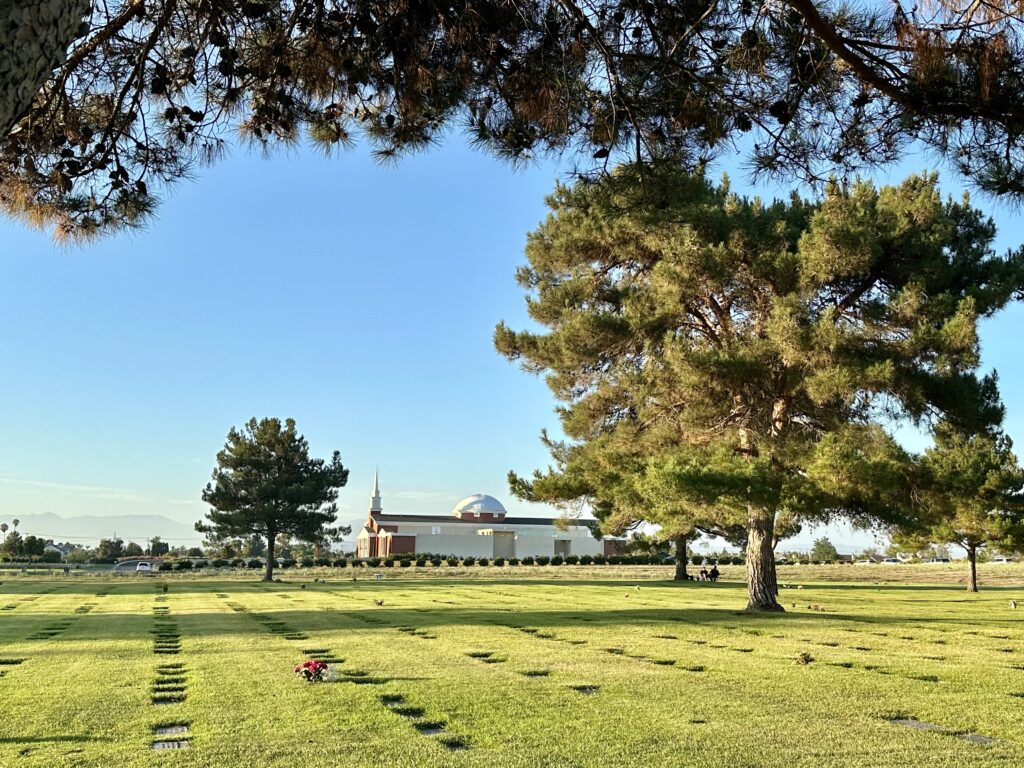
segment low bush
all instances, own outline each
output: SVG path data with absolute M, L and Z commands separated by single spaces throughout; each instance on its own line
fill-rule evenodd
M 493 562 L 493 565 L 499 567 L 503 567 L 505 564 L 505 559 L 503 558 L 495 558 Z
M 286 559 L 278 561 L 279 567 L 283 569 L 287 569 L 293 567 L 296 561 L 292 559 Z
M 338 558 L 333 561 L 333 566 L 339 568 L 346 568 L 348 565 L 348 560 L 345 558 Z
M 508 565 L 511 566 L 517 566 L 520 564 L 520 560 L 517 558 L 510 558 L 508 561 Z
M 580 560 L 579 556 L 574 555 L 570 555 L 565 557 L 565 563 L 568 565 L 575 565 L 579 564 Z
M 388 558 L 383 561 L 383 565 L 384 567 L 389 568 L 393 567 L 395 562 L 392 558 Z
M 322 557 L 324 558 L 317 558 L 315 561 L 315 565 L 321 567 L 328 567 L 332 565 L 330 558 Z
M 475 564 L 476 560 L 474 557 L 467 557 L 462 560 L 462 565 L 467 566 L 471 566 Z
M 459 565 L 459 559 L 452 557 L 446 559 L 446 564 L 451 567 L 455 567 L 455 566 Z
M 579 558 L 579 563 L 583 565 L 589 565 L 594 562 L 594 558 L 589 555 L 584 555 Z
M 408 559 L 403 559 L 399 561 L 399 566 L 403 568 L 406 568 L 411 566 L 411 561 Z
M 488 566 L 489 562 L 488 558 L 484 557 L 483 557 L 478 560 L 478 565 L 483 566 Z
M 158 571 L 169 571 L 173 570 L 173 564 L 167 561 L 162 561 L 158 567 Z
M 301 564 L 303 568 L 309 568 L 313 567 L 315 563 L 313 557 L 306 557 L 301 560 Z
M 415 562 L 417 567 L 425 567 L 427 564 L 427 560 L 428 559 L 420 557 L 422 558 L 418 558 Z
M 380 566 L 381 562 L 381 558 L 377 557 L 371 557 L 365 561 L 368 566 L 375 568 Z
M 440 558 L 435 557 L 435 558 L 430 559 L 430 564 L 435 567 L 440 567 L 442 564 L 443 560 Z
M 693 566 L 698 566 L 702 565 L 704 560 L 703 556 L 695 555 L 690 558 Z
M 240 558 L 231 560 L 231 566 L 240 568 L 241 567 L 245 567 L 246 564 L 244 559 Z
M 174 567 L 174 570 L 179 571 L 189 570 L 193 568 L 193 564 L 191 560 L 178 560 Z
M 560 566 L 566 561 L 560 556 L 555 556 L 550 559 L 550 565 L 555 566 Z
M 210 564 L 213 567 L 218 568 L 222 568 L 228 566 L 228 561 L 221 559 L 213 559 Z
M 593 563 L 596 565 L 603 565 L 607 564 L 607 560 L 606 556 L 602 555 L 595 555 L 593 558 Z
M 735 556 L 731 558 L 731 563 L 734 565 L 743 565 L 745 561 L 743 557 L 739 556 Z
M 249 569 L 257 569 L 263 567 L 263 563 L 258 559 L 254 558 L 249 560 L 246 564 Z
M 521 563 L 526 566 L 531 566 L 535 564 L 535 559 L 529 556 L 522 558 Z
M 545 566 L 550 564 L 551 558 L 544 556 L 538 556 L 535 560 L 537 565 L 541 566 Z

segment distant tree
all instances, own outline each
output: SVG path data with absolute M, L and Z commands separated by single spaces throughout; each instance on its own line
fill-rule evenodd
M 921 536 L 940 545 L 952 543 L 965 549 L 969 567 L 968 592 L 977 592 L 977 561 L 979 550 L 990 545 L 1017 548 L 1024 546 L 1024 473 L 1012 451 L 1012 441 L 999 431 L 968 433 L 942 422 L 935 430 L 935 445 L 924 452 L 922 463 L 927 476 L 923 497 L 931 525 Z
M 158 536 L 155 536 L 149 540 L 149 552 L 150 556 L 157 557 L 167 554 L 169 551 L 169 545 Z
M 80 237 L 142 223 L 154 211 L 158 189 L 221 157 L 236 134 L 256 147 L 290 146 L 307 137 L 325 149 L 345 147 L 362 135 L 385 158 L 427 147 L 454 124 L 463 126 L 472 140 L 515 162 L 572 147 L 596 169 L 620 155 L 696 165 L 742 145 L 755 172 L 816 179 L 899 160 L 914 141 L 929 147 L 994 195 L 1024 192 L 1024 115 L 1018 105 L 1024 75 L 1021 13 L 1013 3 L 858 4 L 826 0 L 683 2 L 676 0 L 476 0 L 382 3 L 371 0 L 262 0 L 227 2 L 113 0 L 94 4 L 91 23 L 0 147 L 0 203 L 11 213 Z
M 838 558 L 838 553 L 835 547 L 827 537 L 823 537 L 815 540 L 811 552 L 811 559 L 818 562 L 833 562 Z
M 258 537 L 250 537 L 244 540 L 242 553 L 244 557 L 251 558 L 258 558 L 263 556 L 266 551 L 266 542 L 262 539 Z
M 142 557 L 144 554 L 143 548 L 137 543 L 130 541 L 124 546 L 123 553 L 123 557 Z
M 97 556 L 101 561 L 111 562 L 123 556 L 123 541 L 117 537 L 113 539 L 100 539 L 97 549 Z
M 615 475 L 621 468 L 613 455 L 646 461 L 645 471 L 625 470 L 631 477 L 654 472 L 668 502 L 688 521 L 744 528 L 750 610 L 778 610 L 774 550 L 780 516 L 798 522 L 844 517 L 870 525 L 909 516 L 914 462 L 885 429 L 890 418 L 922 419 L 941 413 L 952 419 L 998 421 L 1002 413 L 982 413 L 978 405 L 995 383 L 978 377 L 977 320 L 1000 309 L 1024 288 L 1024 254 L 996 255 L 991 248 L 993 226 L 965 202 L 942 201 L 935 176 L 910 178 L 898 186 L 875 189 L 870 183 L 831 184 L 820 201 L 764 202 L 740 198 L 702 178 L 675 171 L 623 167 L 598 182 L 558 188 L 548 202 L 552 213 L 527 242 L 528 265 L 518 271 L 531 317 L 545 332 L 516 332 L 501 324 L 494 335 L 498 351 L 545 377 L 559 403 L 558 412 L 569 444 L 559 447 L 551 481 L 605 493 L 590 467 Z M 630 446 L 617 452 L 585 447 L 605 443 Z M 539 472 L 530 482 L 535 486 L 549 477 Z
M 294 420 L 281 421 L 275 418 L 257 420 L 253 418 L 240 430 L 231 428 L 224 447 L 218 454 L 212 482 L 203 490 L 202 499 L 212 506 L 204 521 L 196 524 L 197 531 L 223 537 L 262 536 L 267 542 L 267 561 L 263 580 L 273 580 L 275 546 L 278 535 L 285 534 L 304 540 L 318 540 L 329 534 L 336 519 L 337 490 L 347 484 L 348 472 L 341 463 L 339 452 L 335 451 L 329 461 L 309 457 L 308 441 L 297 432 Z

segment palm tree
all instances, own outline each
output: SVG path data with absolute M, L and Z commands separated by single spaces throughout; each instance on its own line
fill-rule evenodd
M 15 532 L 21 520 L 17 519 L 13 519 L 12 522 Z

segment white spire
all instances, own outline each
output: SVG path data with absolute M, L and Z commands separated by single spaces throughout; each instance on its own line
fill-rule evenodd
M 370 508 L 371 513 L 377 512 L 378 513 L 382 511 L 381 501 L 379 488 L 378 475 L 378 470 L 375 468 L 373 492 L 371 499 Z

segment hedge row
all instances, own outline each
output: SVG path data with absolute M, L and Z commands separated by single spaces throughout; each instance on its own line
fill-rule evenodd
M 449 557 L 427 556 L 384 558 L 375 557 L 363 559 L 337 558 L 307 558 L 299 561 L 283 560 L 276 561 L 276 567 L 284 569 L 295 567 L 309 568 L 316 567 L 410 567 L 414 565 L 418 567 L 463 566 L 523 566 L 600 565 L 665 565 L 665 559 L 659 556 L 637 555 L 624 556 L 582 555 L 570 555 L 565 557 L 556 556 L 552 557 L 544 556 L 505 559 L 501 558 Z M 222 568 L 230 567 L 256 569 L 264 569 L 264 563 L 257 559 L 236 559 L 232 560 L 216 559 L 210 561 L 181 559 L 172 561 L 163 561 L 157 569 L 161 571 L 179 571 L 205 567 Z M 701 564 L 698 559 L 694 558 L 695 564 Z M 742 563 L 742 559 L 734 558 L 738 563 Z

